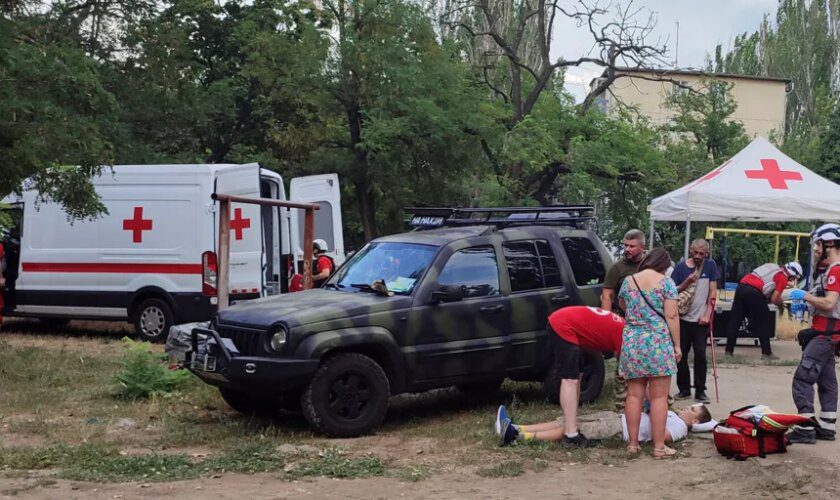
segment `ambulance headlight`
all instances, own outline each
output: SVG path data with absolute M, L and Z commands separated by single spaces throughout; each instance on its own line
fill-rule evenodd
M 277 327 L 272 333 L 269 342 L 271 349 L 276 352 L 280 352 L 286 344 L 287 340 L 287 330 L 283 327 Z

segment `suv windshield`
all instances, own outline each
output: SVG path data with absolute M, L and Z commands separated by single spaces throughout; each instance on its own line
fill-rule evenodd
M 389 291 L 402 295 L 407 295 L 411 293 L 415 285 L 422 276 L 439 248 L 433 246 L 417 244 L 383 242 L 369 244 L 353 256 L 334 276 L 329 282 L 343 289 L 352 289 L 352 285 L 365 284 L 370 284 L 377 280 L 383 280 Z

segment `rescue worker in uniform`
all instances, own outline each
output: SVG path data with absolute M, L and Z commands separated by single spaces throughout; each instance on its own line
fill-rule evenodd
M 803 348 L 803 353 L 792 382 L 792 395 L 799 414 L 811 418 L 815 417 L 814 396 L 814 384 L 817 385 L 820 403 L 819 427 L 813 428 L 795 426 L 788 436 L 791 443 L 813 444 L 817 439 L 835 441 L 838 386 L 835 368 L 835 358 L 840 340 L 840 269 L 840 224 L 825 224 L 816 230 L 812 236 L 812 241 L 822 260 L 827 261 L 827 268 L 810 292 L 794 289 L 790 294 L 790 300 L 804 300 L 811 311 L 811 328 L 801 331 L 797 337 Z
M 778 305 L 782 304 L 781 294 L 791 281 L 798 281 L 804 274 L 802 267 L 798 262 L 790 262 L 782 266 L 772 263 L 763 264 L 741 279 L 735 293 L 727 335 L 726 355 L 733 355 L 739 329 L 745 317 L 748 319 L 751 331 L 758 336 L 762 351 L 762 359 L 769 360 L 778 359 L 772 352 L 770 345 L 770 315 L 768 302 Z
M 313 241 L 314 262 L 312 275 L 313 288 L 321 288 L 326 281 L 335 269 L 334 261 L 326 253 L 328 250 L 328 246 L 325 240 L 321 239 L 317 239 Z

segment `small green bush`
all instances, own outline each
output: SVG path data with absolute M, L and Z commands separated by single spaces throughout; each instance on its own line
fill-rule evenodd
M 127 347 L 122 362 L 122 367 L 115 377 L 118 388 L 117 397 L 132 401 L 157 396 L 171 394 L 186 379 L 191 375 L 185 370 L 170 370 L 166 363 L 166 355 L 154 352 L 150 344 L 143 342 L 136 342 L 129 339 L 125 339 Z

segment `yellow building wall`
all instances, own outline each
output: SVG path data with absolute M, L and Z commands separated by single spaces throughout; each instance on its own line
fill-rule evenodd
M 786 94 L 784 81 L 746 79 L 740 78 L 716 78 L 733 85 L 730 96 L 737 102 L 737 107 L 731 118 L 742 123 L 749 137 L 759 136 L 768 137 L 775 129 L 778 135 L 784 132 Z M 637 107 L 640 113 L 650 118 L 653 123 L 660 125 L 665 124 L 670 120 L 674 113 L 667 105 L 668 98 L 676 88 L 672 82 L 653 81 L 639 78 L 623 77 L 615 81 L 610 89 L 614 95 L 605 94 L 607 112 L 613 112 L 620 106 L 619 101 L 627 105 Z M 709 80 L 697 75 L 688 75 L 676 74 L 668 77 L 674 80 L 684 82 L 696 90 L 702 90 Z M 651 74 L 646 76 L 650 78 L 662 77 Z

